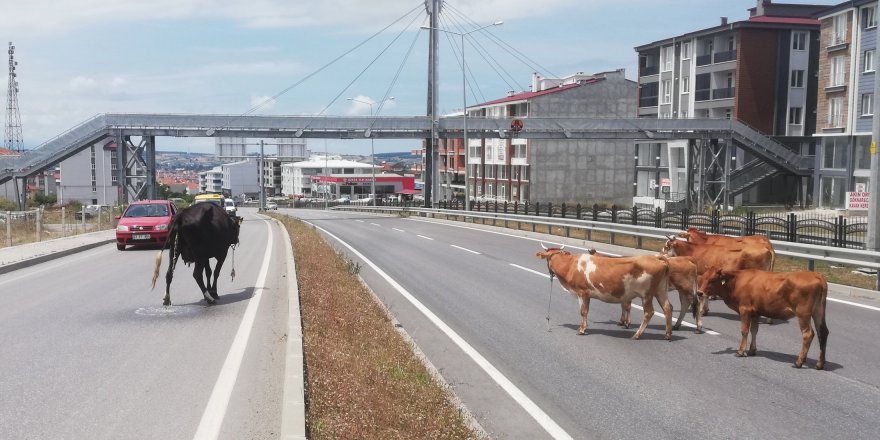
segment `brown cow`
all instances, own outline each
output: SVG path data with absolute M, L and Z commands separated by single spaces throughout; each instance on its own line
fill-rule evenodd
M 556 276 L 565 290 L 578 297 L 580 303 L 581 323 L 577 334 L 587 334 L 587 317 L 590 299 L 595 298 L 607 303 L 628 303 L 637 297 L 641 298 L 644 311 L 643 321 L 632 339 L 640 339 L 654 313 L 652 300 L 656 297 L 662 307 L 666 317 L 666 330 L 665 339 L 671 340 L 671 319 L 672 307 L 667 296 L 668 272 L 665 258 L 653 256 L 615 257 L 604 257 L 596 255 L 582 254 L 577 256 L 558 248 L 545 249 L 545 251 L 539 252 L 535 256 L 546 260 L 551 276 Z
M 823 275 L 813 272 L 789 272 L 777 273 L 751 269 L 727 271 L 712 268 L 704 277 L 699 291 L 701 295 L 719 295 L 729 307 L 740 314 L 742 339 L 736 356 L 754 356 L 756 352 L 756 336 L 758 329 L 758 316 L 764 316 L 776 319 L 787 319 L 797 316 L 803 339 L 801 350 L 793 367 L 799 368 L 803 365 L 814 335 L 814 331 L 810 324 L 810 318 L 818 332 L 820 353 L 815 369 L 824 369 L 827 338 L 829 333 L 825 319 L 827 283 Z M 752 335 L 751 343 L 747 354 L 745 349 L 749 331 Z
M 675 236 L 670 236 L 660 253 L 670 256 L 689 256 L 694 257 L 694 261 L 697 265 L 697 275 L 702 276 L 709 267 L 716 267 L 728 270 L 743 269 L 756 269 L 771 270 L 775 254 L 773 250 L 762 245 L 736 243 L 718 244 L 698 244 L 676 239 Z M 701 311 L 703 315 L 708 313 L 708 298 L 700 298 L 702 307 Z
M 669 284 L 679 292 L 681 308 L 679 315 L 673 329 L 678 330 L 687 310 L 691 310 L 695 318 L 698 332 L 702 332 L 702 323 L 700 309 L 706 303 L 699 298 L 696 293 L 698 286 L 698 277 L 696 265 L 691 257 L 667 257 Z M 621 319 L 619 325 L 629 328 L 629 314 L 632 303 L 621 303 L 622 310 Z M 590 255 L 596 255 L 597 249 L 586 249 Z
M 763 235 L 755 235 L 736 237 L 732 237 L 725 235 L 708 234 L 696 228 L 690 228 L 685 232 L 680 233 L 676 236 L 684 238 L 690 243 L 699 244 L 737 245 L 762 247 L 768 249 L 771 255 L 770 265 L 768 270 L 772 271 L 774 266 L 776 254 L 768 237 Z

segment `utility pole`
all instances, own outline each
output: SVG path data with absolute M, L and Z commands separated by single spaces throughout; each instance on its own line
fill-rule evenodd
M 259 176 L 259 187 L 260 185 L 259 200 L 260 206 L 259 211 L 266 211 L 265 182 L 265 164 L 264 145 L 264 141 L 262 138 L 260 141 L 260 153 Z
M 437 71 L 439 48 L 439 33 L 438 29 L 441 0 L 425 0 L 425 5 L 430 18 L 429 40 L 427 110 L 431 123 L 431 138 L 426 140 L 424 180 L 424 190 L 425 198 L 424 207 L 429 208 L 434 207 L 434 193 L 435 173 L 438 156 L 436 137 L 437 111 L 438 107 L 437 98 Z
M 878 197 L 880 197 L 880 154 L 878 156 L 877 145 L 880 140 L 880 73 L 874 73 L 874 94 L 873 102 L 874 108 L 872 122 L 872 137 L 870 147 L 870 175 L 868 188 L 869 196 L 868 217 L 866 249 L 870 251 L 880 251 L 880 208 L 880 204 L 878 204 Z M 878 45 L 880 43 L 880 32 L 876 32 Z M 880 274 L 878 274 L 878 282 L 876 287 L 880 289 Z

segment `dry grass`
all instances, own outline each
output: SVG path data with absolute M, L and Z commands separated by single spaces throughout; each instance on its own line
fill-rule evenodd
M 99 221 L 98 216 L 87 218 L 85 222 L 75 219 L 73 211 L 67 211 L 62 219 L 61 209 L 45 209 L 41 217 L 41 227 L 38 239 L 36 220 L 36 216 L 32 215 L 25 218 L 17 218 L 12 220 L 8 229 L 5 222 L 0 223 L 0 248 L 9 245 L 13 246 L 58 238 L 102 230 L 115 228 L 115 221 L 113 213 L 103 212 Z
M 282 216 L 274 216 L 285 224 L 292 238 L 300 294 L 307 382 L 307 434 L 310 439 L 463 439 L 479 437 L 468 426 L 459 409 L 450 401 L 446 389 L 435 381 L 409 345 L 394 328 L 383 309 L 357 277 L 359 266 L 337 254 L 313 229 L 301 222 Z

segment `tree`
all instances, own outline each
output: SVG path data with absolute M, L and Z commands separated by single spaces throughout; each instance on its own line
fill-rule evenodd
M 36 192 L 33 196 L 32 201 L 34 205 L 41 206 L 53 205 L 57 203 L 57 197 L 54 195 L 47 195 L 42 192 Z

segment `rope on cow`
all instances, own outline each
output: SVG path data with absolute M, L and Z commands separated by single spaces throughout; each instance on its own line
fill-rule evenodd
M 237 246 L 237 243 L 232 245 L 231 246 L 233 252 L 232 257 L 232 264 L 231 277 L 232 281 L 234 281 L 235 275 L 235 250 Z
M 550 288 L 548 292 L 549 294 L 548 305 L 548 309 L 546 317 L 547 325 L 547 332 L 551 332 L 550 315 L 552 300 L 552 289 L 553 281 L 555 274 L 550 270 Z

